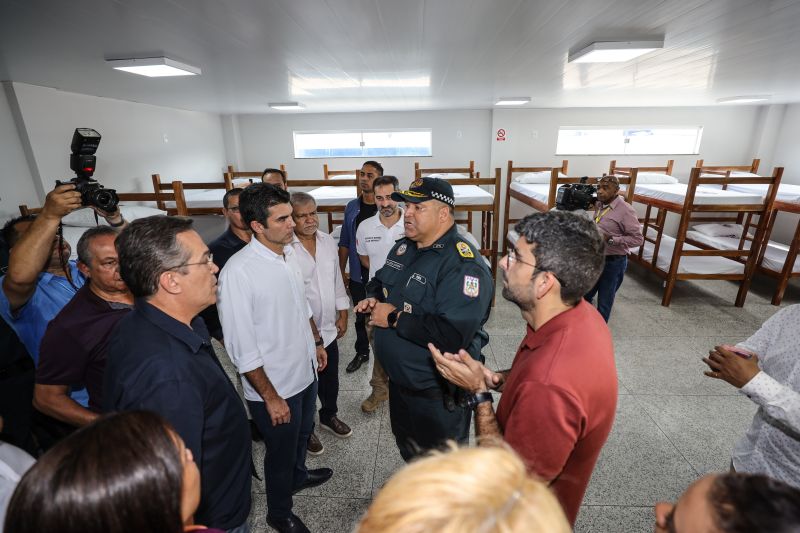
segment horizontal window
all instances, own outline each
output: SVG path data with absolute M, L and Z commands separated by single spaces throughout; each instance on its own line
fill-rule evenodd
M 294 157 L 300 159 L 307 158 L 387 157 L 432 156 L 432 131 L 427 128 L 417 130 L 383 130 L 304 132 L 300 131 L 294 131 Z
M 559 127 L 556 154 L 561 155 L 679 155 L 698 154 L 703 128 L 699 126 L 686 127 Z

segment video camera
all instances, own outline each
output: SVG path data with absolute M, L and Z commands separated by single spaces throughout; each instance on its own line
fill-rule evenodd
M 556 209 L 566 211 L 587 210 L 593 208 L 597 199 L 597 188 L 595 185 L 586 183 L 589 177 L 582 177 L 579 183 L 564 184 L 558 188 L 556 200 Z
M 95 154 L 102 136 L 95 130 L 90 128 L 76 128 L 71 143 L 70 169 L 75 172 L 76 176 L 67 182 L 75 184 L 75 190 L 80 193 L 83 206 L 94 206 L 105 212 L 110 213 L 116 211 L 119 200 L 115 190 L 105 188 L 92 178 L 96 164 Z M 61 185 L 65 182 L 56 181 L 57 185 Z

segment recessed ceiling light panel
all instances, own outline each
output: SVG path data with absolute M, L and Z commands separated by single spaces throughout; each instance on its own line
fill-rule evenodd
M 661 41 L 612 41 L 594 42 L 582 49 L 569 55 L 568 61 L 574 63 L 591 63 L 614 62 L 623 62 L 628 61 L 657 49 L 663 48 L 664 44 L 663 40 Z
M 721 98 L 717 99 L 717 103 L 722 104 L 740 104 L 755 103 L 767 101 L 770 99 L 770 95 L 749 95 L 745 96 L 737 96 L 733 97 Z
M 529 103 L 532 99 L 529 97 L 501 97 L 494 105 L 501 106 L 508 106 L 523 105 Z
M 106 61 L 112 68 L 131 73 L 151 77 L 188 76 L 201 74 L 201 69 L 166 57 L 155 57 L 151 58 L 118 59 Z
M 305 109 L 303 105 L 297 102 L 284 102 L 282 103 L 270 103 L 268 104 L 270 108 L 278 110 L 300 110 Z

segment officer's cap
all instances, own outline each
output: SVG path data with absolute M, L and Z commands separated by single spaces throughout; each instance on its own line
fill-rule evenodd
M 431 200 L 438 200 L 452 207 L 456 205 L 452 186 L 448 181 L 438 178 L 425 177 L 413 181 L 409 190 L 399 191 L 392 193 L 392 199 L 399 202 L 419 203 Z

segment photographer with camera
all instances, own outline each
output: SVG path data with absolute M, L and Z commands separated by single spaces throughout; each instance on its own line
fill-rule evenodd
M 616 293 L 622 283 L 627 266 L 628 249 L 640 246 L 644 240 L 635 210 L 618 194 L 620 187 L 619 181 L 616 176 L 608 175 L 600 179 L 597 186 L 597 201 L 595 205 L 594 220 L 605 242 L 605 263 L 603 271 L 596 284 L 584 297 L 589 303 L 593 303 L 593 297 L 597 295 L 597 308 L 607 323 L 608 321 Z

